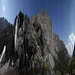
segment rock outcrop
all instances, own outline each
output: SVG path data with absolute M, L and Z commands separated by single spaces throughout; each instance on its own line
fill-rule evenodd
M 14 54 L 14 42 L 13 44 L 14 38 L 13 40 L 14 34 L 13 33 L 14 29 L 13 31 L 14 27 L 4 18 L 0 18 L 0 29 L 1 27 L 0 34 L 0 56 L 3 50 L 4 45 L 6 45 L 6 49 L 7 49 L 5 53 L 4 61 L 1 61 L 4 63 L 9 60 L 9 58 L 13 56 Z M 13 54 L 12 55 L 12 53 L 13 53 Z
M 15 44 L 16 48 L 15 46 L 16 49 L 17 47 L 18 53 L 24 52 L 22 51 L 24 48 L 25 53 L 27 51 L 27 52 L 31 52 L 32 53 L 27 57 L 31 58 L 32 54 L 33 54 L 33 56 L 35 52 L 35 55 L 35 56 L 37 59 L 41 59 L 41 58 L 46 61 L 46 60 L 50 60 L 50 57 L 53 61 L 53 62 L 51 61 L 48 62 L 51 63 L 52 69 L 54 67 L 54 61 L 50 51 L 51 51 L 52 47 L 52 25 L 48 15 L 44 12 L 40 12 L 36 15 L 38 16 L 32 16 L 32 18 L 30 20 L 29 24 L 26 25 L 25 22 L 26 19 L 24 17 L 22 20 L 22 25 L 20 25 L 20 20 L 21 22 L 20 18 L 22 17 L 18 16 L 17 15 L 16 24 L 15 29 L 16 27 L 15 34 L 15 42 L 16 40 Z M 17 54 L 20 56 L 21 56 L 21 54 Z M 23 46 L 24 45 L 23 49 L 21 46 Z M 23 44 L 23 42 L 25 43 L 27 44 Z M 17 32 L 18 35 L 16 35 Z M 27 50 L 26 49 L 27 47 Z M 34 53 L 33 53 L 32 52 L 34 52 Z
M 9 26 L 10 23 L 3 17 L 1 18 L 0 19 L 0 32 L 4 30 L 7 26 Z
M 51 66 L 52 70 L 54 68 L 55 64 L 55 63 L 54 59 L 58 59 L 58 55 L 57 54 L 60 50 L 62 46 L 65 47 L 65 46 L 61 40 L 59 39 L 58 35 L 53 34 L 52 24 L 49 17 L 46 12 L 42 11 L 43 12 L 38 12 L 37 16 L 32 16 L 30 20 L 24 16 L 25 15 L 20 12 L 18 16 L 16 17 L 15 24 L 16 24 L 15 29 L 15 45 L 17 49 L 14 50 L 18 50 L 17 53 L 18 51 L 18 56 L 21 57 L 21 55 L 24 56 L 24 60 L 31 60 L 28 62 L 33 61 L 31 65 L 37 60 L 42 61 L 40 60 L 47 61 L 48 59 L 48 62 Z M 21 54 L 24 52 L 26 54 Z
M 17 65 L 15 64 L 18 64 L 18 69 L 19 71 L 23 71 L 27 72 L 31 70 L 32 70 L 32 72 L 36 71 L 36 73 L 41 72 L 42 74 L 43 75 L 48 73 L 48 68 L 50 73 L 51 73 L 50 68 L 53 72 L 53 70 L 56 64 L 55 60 L 58 60 L 58 52 L 64 48 L 65 46 L 63 42 L 59 39 L 58 35 L 54 34 L 53 31 L 52 24 L 49 17 L 45 11 L 40 11 L 42 12 L 37 12 L 39 13 L 35 16 L 33 16 L 29 19 L 27 15 L 25 15 L 21 12 L 16 16 L 14 24 L 15 28 L 13 26 L 14 30 L 13 28 L 11 35 L 12 33 L 11 38 L 12 44 L 10 44 L 13 51 L 13 55 L 12 57 L 11 50 L 9 52 L 9 56 L 10 54 L 9 58 L 11 61 L 9 62 L 12 62 L 12 60 L 18 60 L 18 62 L 16 61 L 14 62 L 16 67 Z M 7 52 L 6 56 L 8 54 Z

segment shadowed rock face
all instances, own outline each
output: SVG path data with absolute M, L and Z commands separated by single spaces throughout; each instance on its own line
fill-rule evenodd
M 4 45 L 6 45 L 6 49 L 7 49 L 3 58 L 3 59 L 2 63 L 6 63 L 4 62 L 8 61 L 9 58 L 13 56 L 14 54 L 14 42 L 12 41 L 14 41 L 13 37 L 14 37 L 13 33 L 13 29 L 14 27 L 4 18 L 0 18 L 0 29 L 1 27 L 0 32 L 0 55 L 1 55 Z M 13 52 L 13 55 L 12 54 Z
M 67 50 L 65 46 L 63 41 L 59 39 L 59 36 L 55 34 L 53 34 L 53 36 L 52 43 L 53 41 L 52 46 L 53 46 L 51 52 L 51 53 L 57 61 L 58 57 L 58 54 L 57 53 L 61 50 L 62 51 L 63 50 L 67 53 L 65 54 L 69 54 L 67 52 Z
M 10 25 L 10 23 L 8 23 L 8 21 L 3 17 L 1 18 L 0 19 L 0 32 L 4 30 L 6 27 Z
M 72 58 L 71 65 L 71 74 L 74 75 L 75 75 L 75 46 L 74 44 L 74 49 Z

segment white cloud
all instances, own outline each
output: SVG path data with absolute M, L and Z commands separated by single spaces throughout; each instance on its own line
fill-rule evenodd
M 72 55 L 74 46 L 75 41 L 75 37 L 74 33 L 71 33 L 69 36 L 68 41 L 68 45 L 67 43 L 66 47 L 68 50 L 69 55 L 73 56 Z

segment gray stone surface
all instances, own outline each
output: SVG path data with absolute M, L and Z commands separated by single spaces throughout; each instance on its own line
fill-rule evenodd
M 15 52 L 19 53 L 18 54 L 18 60 L 19 58 L 18 64 L 19 64 L 18 66 L 22 65 L 20 66 L 24 68 L 26 68 L 27 67 L 29 71 L 29 69 L 36 66 L 37 64 L 39 68 L 40 65 L 42 64 L 38 65 L 40 60 L 40 62 L 45 61 L 46 63 L 46 61 L 51 65 L 51 69 L 53 69 L 55 66 L 55 60 L 53 59 L 58 59 L 57 51 L 58 52 L 62 49 L 60 48 L 64 48 L 65 46 L 63 42 L 63 41 L 60 40 L 58 35 L 54 34 L 53 31 L 52 24 L 50 19 L 46 12 L 42 11 L 40 12 L 38 12 L 37 16 L 32 16 L 31 19 L 30 19 L 28 24 L 24 23 L 27 22 L 24 20 L 26 20 L 24 17 L 22 21 L 21 19 L 22 25 L 19 24 L 21 24 L 20 21 L 21 16 L 20 18 L 19 14 L 16 18 L 15 23 L 16 24 L 15 27 L 15 37 L 14 35 L 15 41 Z

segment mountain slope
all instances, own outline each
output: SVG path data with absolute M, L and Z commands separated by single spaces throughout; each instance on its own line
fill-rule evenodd
M 28 18 L 28 16 L 23 14 L 21 11 L 18 15 L 17 15 L 15 19 L 14 26 L 11 26 L 10 24 L 6 27 L 3 26 L 4 30 L 3 28 L 0 34 L 1 35 L 0 38 L 0 47 L 1 45 L 0 49 L 2 50 L 0 50 L 2 53 L 3 46 L 6 45 L 7 49 L 5 54 L 5 58 L 2 58 L 6 61 L 10 60 L 9 66 L 10 68 L 10 63 L 12 63 L 12 61 L 16 60 L 16 62 L 13 63 L 17 69 L 18 69 L 19 73 L 23 71 L 26 72 L 32 71 L 34 74 L 39 75 L 37 74 L 44 75 L 52 75 L 51 73 L 55 72 L 56 69 L 56 71 L 60 71 L 60 67 L 62 69 L 63 67 L 63 63 L 65 63 L 67 62 L 65 61 L 64 62 L 64 58 L 63 55 L 64 57 L 65 55 L 65 60 L 67 60 L 68 54 L 67 55 L 67 50 L 63 42 L 63 41 L 60 40 L 58 35 L 54 34 L 53 31 L 52 24 L 48 15 L 45 11 L 40 11 L 42 12 L 37 12 L 39 13 L 35 16 L 30 17 L 32 18 Z M 54 69 L 56 65 L 56 61 L 57 63 L 57 68 L 54 70 Z M 65 73 L 63 73 L 65 71 L 61 70 L 64 71 L 62 72 L 59 72 L 63 75 Z M 1 23 L 1 25 L 3 24 L 4 26 L 4 23 Z M 17 60 L 16 56 L 16 54 L 18 58 Z M 18 59 L 19 59 L 18 63 L 17 61 Z M 64 66 L 64 68 L 66 67 L 68 66 Z M 61 65 L 61 66 L 59 65 L 60 63 Z M 61 61 L 63 62 L 62 64 Z M 60 55 L 62 54 L 62 56 Z M 61 56 L 61 59 L 60 57 Z M 12 67 L 13 69 L 13 66 Z
M 0 19 L 0 31 L 4 30 L 8 25 L 9 27 L 9 24 L 7 20 L 3 17 L 1 18 Z
M 0 18 L 0 55 L 2 53 L 4 45 L 6 45 L 6 52 L 4 61 L 8 60 L 10 58 L 8 57 L 12 55 L 10 54 L 14 51 L 12 51 L 14 47 L 13 46 L 13 41 L 14 43 L 13 38 L 13 29 L 14 27 L 4 18 Z

